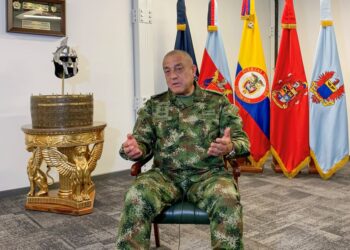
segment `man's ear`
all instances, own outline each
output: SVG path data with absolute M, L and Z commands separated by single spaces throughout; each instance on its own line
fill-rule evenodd
M 196 76 L 196 73 L 197 67 L 194 63 L 192 66 L 193 74 L 193 76 Z

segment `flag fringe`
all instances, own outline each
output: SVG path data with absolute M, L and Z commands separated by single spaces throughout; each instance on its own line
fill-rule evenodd
M 261 158 L 257 161 L 255 161 L 251 155 L 248 158 L 249 160 L 252 164 L 254 168 L 264 169 L 262 168 L 264 167 L 262 167 L 266 161 L 267 159 L 270 155 L 271 154 L 269 150 L 268 150 L 262 158 Z
M 186 24 L 177 24 L 177 30 L 181 31 L 185 31 L 186 29 Z
M 333 21 L 331 20 L 322 20 L 321 23 L 322 27 L 333 26 Z
M 282 25 L 281 25 L 283 29 L 296 29 L 297 25 L 296 24 L 282 23 Z
M 271 150 L 272 156 L 276 159 L 284 174 L 284 175 L 290 179 L 296 176 L 300 171 L 302 169 L 308 165 L 310 161 L 310 157 L 309 156 L 304 159 L 296 168 L 291 171 L 293 172 L 288 172 L 283 162 L 279 156 L 276 150 L 271 146 Z
M 334 173 L 340 169 L 345 166 L 345 165 L 349 160 L 349 156 L 347 155 L 344 157 L 331 168 L 330 169 L 328 172 L 324 173 L 320 166 L 315 154 L 313 150 L 310 150 L 310 154 L 315 164 L 315 166 L 322 179 L 326 180 L 330 178 Z

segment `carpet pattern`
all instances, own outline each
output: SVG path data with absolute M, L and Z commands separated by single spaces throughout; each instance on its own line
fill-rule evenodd
M 246 250 L 288 250 L 292 249 L 305 250 L 331 250 L 350 249 L 350 163 L 326 182 L 317 175 L 309 175 L 305 170 L 293 179 L 288 179 L 282 175 L 274 173 L 267 165 L 263 174 L 242 174 L 239 180 L 239 184 L 244 212 L 244 242 Z M 73 216 L 25 210 L 24 207 L 26 194 L 22 193 L 9 195 L 0 195 L 0 250 L 21 249 L 92 249 L 114 249 L 115 238 L 124 194 L 133 179 L 126 170 L 124 171 L 94 178 L 97 189 L 93 214 L 81 216 Z M 210 249 L 210 242 L 209 225 L 180 225 L 180 250 Z M 179 239 L 179 225 L 160 225 L 161 249 L 178 249 Z M 156 249 L 152 231 L 151 249 Z

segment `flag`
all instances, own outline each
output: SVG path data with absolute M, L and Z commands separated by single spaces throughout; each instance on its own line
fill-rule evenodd
M 344 84 L 337 48 L 336 40 L 331 13 L 331 7 L 330 0 L 320 0 L 321 12 L 321 28 L 319 36 L 310 89 L 309 87 L 310 123 L 310 147 L 312 159 L 316 168 L 323 179 L 328 179 L 339 169 L 347 163 L 349 158 L 348 132 L 346 100 L 344 89 Z
M 243 0 L 241 17 L 244 21 L 238 62 L 237 67 L 235 83 L 235 103 L 239 109 L 239 113 L 243 121 L 243 129 L 247 134 L 251 143 L 249 160 L 253 168 L 261 169 L 269 154 L 270 150 L 270 111 L 269 84 L 266 72 L 266 67 L 260 33 L 258 21 L 255 11 L 255 4 L 254 0 Z
M 308 121 L 309 117 L 308 106 L 308 88 L 300 49 L 296 27 L 296 20 L 294 11 L 293 0 L 286 0 L 282 17 L 282 34 L 271 93 L 270 133 L 271 153 L 287 177 L 292 178 L 304 167 L 308 165 L 310 159 L 309 154 L 309 128 Z
M 199 84 L 202 88 L 211 90 L 223 93 L 228 99 L 233 104 L 233 98 L 232 83 L 229 70 L 224 48 L 220 32 L 217 25 L 217 2 L 214 0 L 209 0 L 208 17 L 208 34 L 205 48 L 202 60 L 201 69 L 199 77 Z
M 190 29 L 187 18 L 186 11 L 185 0 L 178 0 L 177 5 L 177 32 L 175 44 L 175 49 L 185 51 L 192 57 L 193 63 L 197 66 L 196 75 L 198 78 L 199 72 L 198 67 L 196 59 L 193 45 L 191 36 Z

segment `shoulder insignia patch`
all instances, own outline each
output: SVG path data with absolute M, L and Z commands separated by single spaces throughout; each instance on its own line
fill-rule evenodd
M 218 94 L 216 95 L 224 96 L 224 94 L 222 92 L 210 89 L 205 89 L 201 88 L 205 91 L 211 93 Z
M 164 92 L 151 96 L 151 99 L 157 99 L 161 98 L 167 94 L 168 92 L 169 91 L 164 91 Z

